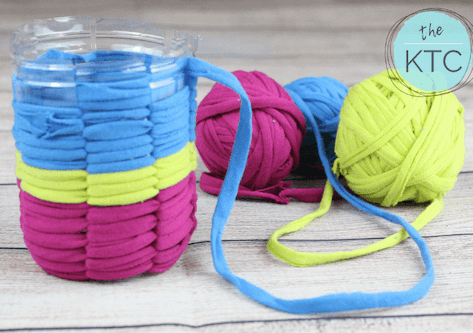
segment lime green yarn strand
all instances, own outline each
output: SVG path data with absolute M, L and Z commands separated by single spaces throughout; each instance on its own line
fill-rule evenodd
M 285 262 L 298 267 L 304 267 L 317 265 L 349 259 L 366 255 L 392 247 L 398 244 L 410 236 L 407 233 L 404 229 L 380 241 L 361 248 L 350 251 L 343 251 L 328 253 L 319 253 L 299 252 L 289 248 L 279 243 L 278 239 L 282 236 L 302 229 L 314 219 L 323 215 L 327 212 L 330 206 L 331 202 L 324 202 L 323 198 L 318 210 L 288 224 L 274 232 L 267 244 L 268 250 L 276 257 Z M 442 196 L 433 200 L 411 225 L 418 231 L 421 229 L 440 213 L 443 208 L 444 204 Z M 324 191 L 324 196 L 328 189 L 332 188 L 333 194 L 333 187 L 328 183 Z
M 387 71 L 363 81 L 350 89 L 345 99 L 341 112 L 335 147 L 336 159 L 333 169 L 337 177 L 342 175 L 352 191 L 367 201 L 387 207 L 394 206 L 403 201 L 431 202 L 411 225 L 418 231 L 438 215 L 443 208 L 443 197 L 454 185 L 463 165 L 465 152 L 464 135 L 463 107 L 452 93 L 437 96 L 421 97 L 406 94 L 395 88 Z M 358 257 L 389 248 L 398 244 L 409 236 L 404 229 L 380 241 L 359 249 L 329 253 L 316 253 L 298 252 L 282 245 L 278 241 L 279 237 L 302 229 L 315 218 L 324 215 L 330 207 L 333 192 L 332 185 L 327 181 L 322 201 L 316 212 L 303 217 L 277 230 L 268 241 L 268 250 L 280 259 L 295 266 L 310 266 Z
M 282 236 L 299 230 L 303 228 L 316 218 L 324 215 L 330 208 L 333 195 L 333 188 L 327 180 L 327 182 L 319 208 L 313 213 L 307 215 L 282 227 L 273 233 L 267 243 L 267 249 L 274 255 L 283 261 L 295 266 L 300 266 L 300 267 L 327 263 L 334 260 L 329 260 L 329 254 L 317 254 L 298 252 L 284 246 L 278 242 L 278 238 Z

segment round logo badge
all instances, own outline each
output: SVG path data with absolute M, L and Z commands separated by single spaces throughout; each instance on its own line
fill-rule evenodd
M 414 13 L 398 21 L 390 30 L 386 43 L 386 64 L 391 76 L 397 79 L 392 81 L 400 90 L 410 94 L 425 96 L 438 95 L 456 90 L 467 84 L 472 78 L 472 63 L 473 27 L 469 21 L 458 14 L 445 9 L 426 9 Z

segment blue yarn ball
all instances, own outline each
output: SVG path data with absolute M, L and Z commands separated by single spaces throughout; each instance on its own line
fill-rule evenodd
M 348 91 L 348 87 L 339 81 L 333 78 L 332 77 L 308 77 L 299 79 L 285 86 L 284 87 L 303 114 L 306 121 L 307 131 L 302 143 L 301 150 L 300 171 L 307 169 L 320 169 L 321 162 L 318 154 L 317 145 L 313 129 L 310 123 L 307 119 L 307 114 L 312 114 L 317 122 L 323 138 L 326 155 L 330 162 L 334 161 L 336 157 L 334 151 L 335 139 L 339 121 L 339 116 L 343 101 Z

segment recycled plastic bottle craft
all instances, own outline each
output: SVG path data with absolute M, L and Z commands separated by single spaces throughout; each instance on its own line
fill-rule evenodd
M 237 79 L 228 72 L 193 57 L 198 40 L 184 33 L 175 32 L 169 45 L 164 43 L 164 31 L 140 23 L 122 20 L 87 17 L 66 17 L 35 21 L 22 27 L 15 33 L 12 43 L 15 71 L 12 80 L 14 96 L 14 125 L 12 130 L 17 150 L 16 173 L 20 190 L 20 220 L 25 242 L 34 260 L 48 273 L 71 280 L 112 280 L 125 278 L 145 272 L 160 273 L 172 267 L 184 251 L 197 225 L 195 216 L 197 196 L 195 173 L 196 164 L 195 137 L 196 83 L 199 76 L 215 80 L 235 89 L 240 96 L 242 108 L 251 111 L 248 99 Z

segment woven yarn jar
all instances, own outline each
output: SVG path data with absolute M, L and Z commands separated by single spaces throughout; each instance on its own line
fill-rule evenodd
M 34 260 L 48 273 L 71 280 L 112 280 L 125 278 L 146 272 L 162 273 L 174 265 L 186 248 L 197 225 L 195 214 L 197 200 L 195 170 L 196 166 L 195 135 L 196 85 L 198 75 L 224 81 L 232 87 L 234 78 L 231 74 L 194 57 L 198 39 L 176 31 L 167 39 L 164 31 L 145 24 L 125 20 L 88 17 L 65 17 L 33 21 L 15 32 L 11 44 L 14 69 L 13 81 L 15 119 L 12 131 L 17 149 L 16 173 L 20 190 L 21 226 L 26 244 Z M 243 91 L 242 100 L 251 107 Z

